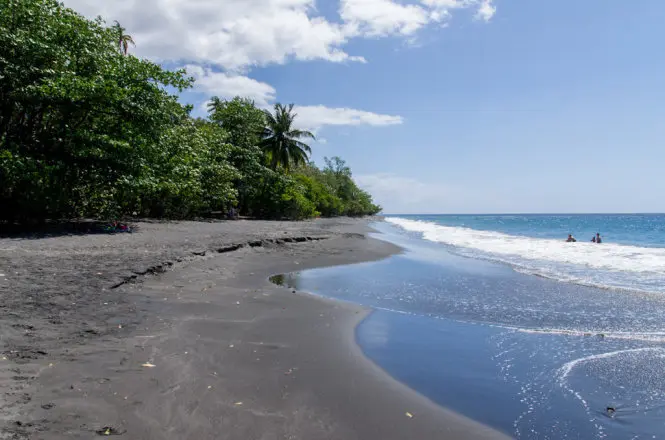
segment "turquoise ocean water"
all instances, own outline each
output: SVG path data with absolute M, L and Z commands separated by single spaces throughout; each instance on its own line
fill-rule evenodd
M 520 439 L 665 439 L 665 215 L 537 215 L 429 216 L 390 216 L 375 225 L 378 238 L 400 245 L 405 251 L 384 261 L 304 271 L 286 276 L 287 285 L 324 296 L 359 303 L 376 309 L 357 329 L 357 339 L 364 352 L 387 372 L 435 401 Z M 600 232 L 605 241 L 599 245 L 589 242 L 594 233 Z M 568 232 L 578 237 L 578 243 L 565 243 Z
M 606 214 L 584 215 L 562 215 L 459 215 L 389 216 L 386 220 L 424 239 L 447 246 L 450 251 L 466 257 L 486 259 L 509 265 L 516 270 L 557 280 L 606 288 L 615 288 L 665 293 L 665 215 L 655 214 L 612 215 Z M 600 233 L 604 241 L 600 246 L 589 242 L 596 233 Z M 565 239 L 569 233 L 576 237 L 578 243 L 566 243 Z

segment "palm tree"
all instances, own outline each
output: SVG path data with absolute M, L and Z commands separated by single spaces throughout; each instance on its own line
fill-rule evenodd
M 266 125 L 263 132 L 263 138 L 260 144 L 267 156 L 273 169 L 280 167 L 288 171 L 292 165 L 303 165 L 307 163 L 311 149 L 308 145 L 298 140 L 305 138 L 316 139 L 312 132 L 295 129 L 292 125 L 297 114 L 293 113 L 294 103 L 287 106 L 277 103 L 274 107 L 274 114 L 267 110 L 264 110 Z
M 130 35 L 125 34 L 125 28 L 121 26 L 119 22 L 116 19 L 115 24 L 112 28 L 115 32 L 117 41 L 118 48 L 124 55 L 128 55 L 128 49 L 130 42 L 134 46 L 136 46 L 135 43 Z
M 224 101 L 217 96 L 213 96 L 207 104 L 207 108 L 208 112 L 212 114 L 214 112 L 220 109 Z

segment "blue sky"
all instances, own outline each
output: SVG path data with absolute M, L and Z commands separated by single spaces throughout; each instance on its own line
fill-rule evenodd
M 187 66 L 199 80 L 198 88 L 182 97 L 200 108 L 210 95 L 232 96 L 243 92 L 267 107 L 276 101 L 297 104 L 303 125 L 314 130 L 321 141 L 312 145 L 317 163 L 325 156 L 339 155 L 347 160 L 359 182 L 371 192 L 388 213 L 581 212 L 665 212 L 665 179 L 660 176 L 665 157 L 665 28 L 665 2 L 661 0 L 554 0 L 339 0 L 181 0 L 119 1 L 111 7 L 92 0 L 67 0 L 66 4 L 87 14 L 121 19 L 137 40 L 137 55 L 151 57 L 170 66 Z

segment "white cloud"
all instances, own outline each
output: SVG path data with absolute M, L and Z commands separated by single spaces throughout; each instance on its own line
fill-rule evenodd
M 485 21 L 489 21 L 496 11 L 493 0 L 420 0 L 420 3 L 406 3 L 395 0 L 341 0 L 340 15 L 345 23 L 349 34 L 355 36 L 359 35 L 371 37 L 394 35 L 411 36 L 423 27 L 433 23 L 444 23 L 452 16 L 451 11 L 463 9 L 476 9 L 476 17 Z
M 363 57 L 351 56 L 341 49 L 348 39 L 341 24 L 332 22 L 316 14 L 315 0 L 116 0 L 112 2 L 95 0 L 65 0 L 65 4 L 88 16 L 100 15 L 109 21 L 118 19 L 133 36 L 137 44 L 136 54 L 160 60 L 182 60 L 190 62 L 215 64 L 229 70 L 241 70 L 253 66 L 275 63 L 282 64 L 292 58 L 303 60 L 321 59 L 333 62 L 363 61 Z
M 276 90 L 270 85 L 242 75 L 236 75 L 215 71 L 209 68 L 191 64 L 185 66 L 188 74 L 195 78 L 195 89 L 207 96 L 217 96 L 224 99 L 230 99 L 236 96 L 246 97 L 252 99 L 258 107 L 270 109 L 276 100 Z M 382 126 L 400 124 L 404 122 L 402 117 L 374 113 L 366 111 L 348 108 L 332 108 L 321 105 L 315 106 L 296 106 L 295 111 L 297 115 L 296 122 L 298 127 L 316 132 L 324 126 L 357 126 L 361 125 Z M 202 108 L 207 106 L 205 102 Z
M 417 5 L 397 3 L 391 0 L 341 0 L 340 15 L 347 25 L 347 33 L 355 35 L 380 36 L 393 34 L 410 35 L 416 32 L 430 21 L 427 10 Z
M 185 67 L 189 75 L 193 76 L 196 80 L 195 85 L 196 89 L 211 96 L 214 95 L 226 99 L 230 99 L 236 96 L 245 97 L 254 100 L 257 106 L 262 107 L 267 107 L 275 100 L 276 94 L 276 90 L 270 85 L 266 83 L 257 81 L 245 76 L 228 74 L 224 72 L 216 72 L 211 69 L 195 65 L 187 65 Z
M 118 19 L 136 41 L 135 54 L 171 64 L 186 64 L 189 73 L 197 79 L 195 89 L 200 93 L 228 98 L 239 96 L 250 97 L 260 107 L 269 107 L 276 100 L 276 91 L 271 85 L 245 76 L 252 67 L 285 63 L 291 60 L 323 60 L 331 62 L 365 62 L 364 57 L 345 53 L 344 46 L 353 38 L 399 35 L 411 39 L 416 32 L 430 24 L 447 20 L 452 10 L 468 8 L 475 9 L 478 18 L 488 21 L 495 12 L 493 0 L 338 0 L 339 19 L 334 21 L 320 15 L 316 9 L 316 0 L 116 0 L 112 2 L 96 0 L 63 0 L 66 5 L 90 17 L 101 16 L 109 22 Z M 355 126 L 360 125 L 381 126 L 402 124 L 401 117 L 348 108 L 331 108 L 319 105 L 297 107 L 299 126 L 315 131 L 326 126 Z
M 332 108 L 319 105 L 317 106 L 296 106 L 295 111 L 298 115 L 296 119 L 298 127 L 305 129 L 316 131 L 325 126 L 357 126 L 361 125 L 380 126 L 403 124 L 403 118 L 399 116 L 395 116 L 380 114 L 349 108 Z
M 461 9 L 475 9 L 478 18 L 488 21 L 496 11 L 492 0 L 339 0 L 339 21 L 333 21 L 317 13 L 315 0 L 116 0 L 112 2 L 96 0 L 64 0 L 65 4 L 90 17 L 100 15 L 108 21 L 119 20 L 137 42 L 135 54 L 163 61 L 174 61 L 214 65 L 228 71 L 241 71 L 269 64 L 283 64 L 291 59 L 304 60 L 324 60 L 332 62 L 365 62 L 363 57 L 346 53 L 344 47 L 352 38 L 397 35 L 409 37 L 426 25 L 447 20 L 451 11 Z
M 477 11 L 476 18 L 489 22 L 496 12 L 496 8 L 492 2 L 492 0 L 484 0 L 481 4 Z

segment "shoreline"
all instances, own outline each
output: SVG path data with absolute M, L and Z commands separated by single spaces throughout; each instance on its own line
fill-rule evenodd
M 3 422 L 0 438 L 88 438 L 100 429 L 134 438 L 245 438 L 249 439 L 306 438 L 507 438 L 502 434 L 441 407 L 391 377 L 363 354 L 355 339 L 355 328 L 369 312 L 367 308 L 302 293 L 296 294 L 267 281 L 272 274 L 381 259 L 400 251 L 394 245 L 367 237 L 367 220 L 341 220 L 308 222 L 220 223 L 199 235 L 210 241 L 207 249 L 218 249 L 211 257 L 207 252 L 178 262 L 168 265 L 162 257 L 160 271 L 144 271 L 142 282 L 102 290 L 103 298 L 78 305 L 79 316 L 60 322 L 71 332 L 78 325 L 79 339 L 53 334 L 34 345 L 34 358 L 16 356 L 26 351 L 15 350 L 14 357 L 3 361 L 0 387 L 5 398 L 0 416 Z M 285 237 L 329 237 L 325 240 L 282 240 L 277 233 Z M 218 252 L 237 245 L 242 236 L 250 244 L 231 252 Z M 32 315 L 24 325 L 37 329 L 41 317 Z M 190 236 L 183 240 L 191 250 L 199 243 Z M 12 393 L 22 395 L 24 401 L 7 402 Z M 44 243 L 29 243 L 37 254 Z M 14 368 L 13 376 L 5 376 L 6 367 Z M 21 348 L 16 334 L 14 347 Z M 224 233 L 225 244 L 218 239 Z
M 660 432 L 658 422 L 663 416 L 662 349 L 663 298 L 648 298 L 640 294 L 626 294 L 551 280 L 517 272 L 509 266 L 461 255 L 435 242 L 394 229 L 383 222 L 371 225 L 384 234 L 381 238 L 404 247 L 405 253 L 379 262 L 304 272 L 287 278 L 291 285 L 323 296 L 361 304 L 378 309 L 358 327 L 357 338 L 365 354 L 391 375 L 439 404 L 507 434 L 521 438 L 562 437 L 606 438 L 649 437 Z

